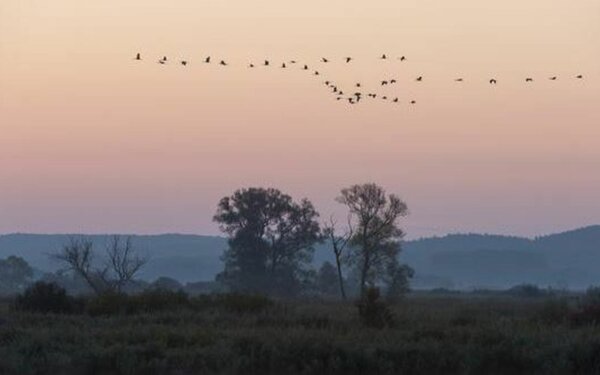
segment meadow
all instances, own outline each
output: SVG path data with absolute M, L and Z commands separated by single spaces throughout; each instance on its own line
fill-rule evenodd
M 258 297 L 173 297 L 164 303 L 154 300 L 133 308 L 123 308 L 128 302 L 119 299 L 89 302 L 85 311 L 68 314 L 46 314 L 15 311 L 11 300 L 4 300 L 0 309 L 0 373 L 5 374 L 381 374 L 600 374 L 600 328 L 596 324 L 595 309 L 582 310 L 579 297 L 568 296 L 531 298 L 497 295 L 413 293 L 390 307 L 394 320 L 383 328 L 369 328 L 360 321 L 355 303 L 332 301 L 274 301 Z

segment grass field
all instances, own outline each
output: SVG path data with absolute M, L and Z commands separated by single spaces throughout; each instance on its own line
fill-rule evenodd
M 303 302 L 278 302 L 266 308 L 246 312 L 208 305 L 193 309 L 184 308 L 149 314 L 122 314 L 109 316 L 34 314 L 9 311 L 6 300 L 0 308 L 0 374 L 316 374 L 323 373 L 346 374 L 562 374 L 567 373 L 590 374 L 600 373 L 600 328 L 592 323 L 573 323 L 574 302 L 561 299 L 534 299 L 487 296 L 480 297 L 412 295 L 392 307 L 395 325 L 382 329 L 362 327 L 353 303 L 307 301 Z

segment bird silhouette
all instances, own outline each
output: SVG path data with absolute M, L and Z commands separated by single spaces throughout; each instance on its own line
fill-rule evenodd
M 456 81 L 454 82 L 463 82 L 463 78 L 458 78 L 454 80 Z
M 137 53 L 135 59 L 136 60 L 143 60 L 141 58 L 141 54 L 139 53 Z
M 387 100 L 387 96 L 382 96 L 382 100 Z
M 424 79 L 422 78 L 424 77 L 420 76 L 416 78 L 416 81 L 420 82 Z
M 361 83 L 357 83 L 356 82 L 355 87 L 361 87 Z
M 354 104 L 354 102 L 353 98 L 349 97 L 351 98 L 348 98 L 348 100 L 350 104 Z
M 159 64 L 163 64 L 163 66 L 166 62 L 165 61 L 161 59 L 161 60 L 158 61 Z
M 404 61 L 407 59 L 405 58 L 407 57 L 403 56 L 399 58 L 400 61 Z
M 533 82 L 533 78 L 526 78 L 525 81 L 528 82 Z
M 381 54 L 383 55 L 379 58 L 382 59 L 387 59 L 387 58 L 386 54 Z
M 250 68 L 254 68 L 256 66 L 252 63 L 250 63 L 248 67 Z
M 291 59 L 290 64 L 295 64 L 298 62 L 296 60 L 292 60 Z
M 553 76 L 548 79 L 554 81 L 557 80 L 557 76 Z
M 181 65 L 185 66 L 189 63 L 185 60 L 183 60 L 179 63 L 181 63 Z
M 228 64 L 223 60 L 221 60 L 219 64 L 223 66 L 227 66 Z
M 315 70 L 314 75 L 319 75 L 320 74 L 317 70 L 316 72 Z
M 397 82 L 396 79 L 392 79 L 388 82 L 390 82 L 390 84 L 395 84 Z
M 382 87 L 383 85 L 387 85 L 388 83 L 388 81 L 386 80 L 385 80 L 381 81 L 381 83 Z
M 206 63 L 210 63 L 211 57 L 209 56 L 205 58 L 204 62 Z
M 323 83 L 328 86 L 330 85 L 330 80 L 329 82 L 328 80 Z
M 330 61 L 326 58 L 324 56 L 321 60 L 323 61 L 321 62 L 327 63 Z
M 165 63 L 167 61 L 167 57 L 165 56 L 164 55 L 162 59 Z
M 265 60 L 263 65 L 265 66 L 269 66 L 270 62 L 267 60 Z
M 576 78 L 579 79 L 583 79 L 583 75 L 577 75 Z
M 303 70 L 308 70 L 309 69 L 308 65 L 304 65 Z
M 286 68 L 286 64 L 284 63 L 282 63 L 281 68 Z
M 489 83 L 491 84 L 495 84 L 493 85 L 497 84 L 497 80 L 495 79 L 490 79 Z
M 396 98 L 393 99 L 393 102 L 396 103 L 400 100 L 396 97 Z
M 411 100 L 410 103 L 411 104 L 416 104 L 416 101 L 415 100 Z
M 350 57 L 346 57 L 345 61 L 346 59 L 346 63 L 348 63 L 353 59 Z

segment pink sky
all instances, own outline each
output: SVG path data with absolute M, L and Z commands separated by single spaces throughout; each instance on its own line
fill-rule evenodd
M 219 198 L 242 186 L 275 186 L 296 197 L 309 197 L 325 217 L 344 212 L 334 200 L 340 188 L 359 182 L 376 182 L 407 200 L 411 213 L 405 223 L 410 238 L 459 231 L 536 235 L 600 222 L 600 3 L 596 0 L 511 0 L 499 1 L 459 0 L 303 1 L 259 0 L 158 1 L 4 0 L 0 3 L 0 232 L 177 232 L 215 234 L 218 228 L 210 221 Z M 354 82 L 402 100 L 398 107 L 381 101 L 351 107 L 334 101 L 321 82 L 328 78 L 349 89 Z M 292 58 L 319 68 L 323 76 L 315 78 L 297 69 L 246 69 L 248 61 L 260 62 L 267 57 L 277 64 Z M 161 55 L 191 60 L 190 66 L 160 66 L 154 62 Z M 230 63 L 226 68 L 200 63 L 207 54 Z M 395 76 L 399 84 L 380 90 L 376 82 Z M 380 54 L 409 57 L 407 62 L 377 60 Z M 146 60 L 140 63 L 131 60 L 138 50 Z M 334 61 L 326 66 L 317 62 L 322 55 Z M 496 88 L 486 83 L 492 76 L 500 81 Z M 348 54 L 356 59 L 349 65 L 341 62 Z M 534 84 L 524 85 L 526 76 L 537 78 Z M 460 85 L 452 81 L 459 75 L 467 80 Z M 556 83 L 546 80 L 551 74 L 560 76 Z M 413 82 L 417 75 L 425 76 L 424 83 Z M 573 77 L 584 73 L 583 82 Z

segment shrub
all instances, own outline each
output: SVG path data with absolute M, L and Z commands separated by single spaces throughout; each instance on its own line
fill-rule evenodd
M 17 296 L 14 304 L 15 310 L 22 311 L 44 313 L 73 313 L 80 312 L 83 308 L 83 302 L 67 295 L 66 290 L 54 283 L 49 283 L 38 281 L 26 289 L 23 294 Z
M 506 293 L 512 296 L 518 297 L 529 298 L 537 298 L 541 297 L 548 296 L 549 292 L 540 288 L 536 285 L 530 284 L 522 284 L 511 287 Z
M 565 322 L 569 316 L 570 308 L 567 300 L 563 299 L 550 299 L 545 301 L 542 306 L 538 309 L 534 315 L 534 319 L 540 321 L 544 323 L 553 324 L 557 324 Z
M 265 296 L 259 295 L 253 295 L 234 293 L 230 293 L 226 294 L 202 295 L 192 299 L 194 307 L 199 309 L 212 308 L 218 308 L 237 313 L 257 313 L 265 310 L 274 304 L 273 300 Z
M 360 320 L 364 326 L 376 328 L 382 328 L 386 326 L 393 326 L 393 314 L 385 302 L 381 301 L 379 288 L 368 288 L 365 294 L 357 304 Z
M 89 300 L 87 308 L 87 312 L 91 315 L 107 315 L 128 314 L 151 313 L 163 311 L 178 310 L 189 306 L 189 300 L 187 295 L 182 292 L 175 292 L 163 290 L 149 290 L 137 295 L 130 296 L 121 293 L 107 293 Z

